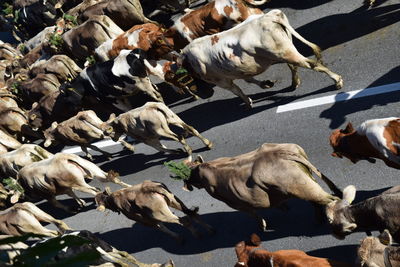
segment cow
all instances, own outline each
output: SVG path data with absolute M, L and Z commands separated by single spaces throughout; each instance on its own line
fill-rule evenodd
M 102 102 L 111 104 L 123 112 L 133 109 L 132 104 L 128 101 L 128 97 L 139 92 L 143 92 L 154 100 L 163 102 L 163 99 L 156 86 L 150 80 L 145 66 L 146 58 L 145 52 L 139 49 L 133 50 L 123 50 L 117 58 L 90 66 L 84 69 L 76 79 L 67 84 L 63 85 L 63 88 L 70 88 L 82 96 L 93 96 L 97 98 Z
M 46 60 L 40 60 L 35 62 L 30 68 L 29 75 L 31 78 L 35 78 L 39 73 L 50 73 L 56 75 L 56 76 L 60 83 L 67 82 L 65 81 L 71 80 L 78 76 L 78 75 L 82 70 L 71 58 L 65 55 L 53 55 L 50 59 Z
M 378 237 L 369 236 L 360 241 L 360 245 L 358 249 L 358 258 L 362 267 L 383 267 L 400 266 L 400 246 L 392 246 L 392 237 L 388 230 L 385 229 Z
M 200 37 L 220 32 L 230 28 L 239 23 L 247 19 L 250 15 L 259 14 L 263 14 L 262 10 L 247 5 L 248 2 L 252 5 L 259 5 L 268 1 L 266 0 L 259 1 L 231 0 L 215 0 L 195 10 L 190 11 L 175 21 L 174 25 L 167 29 L 151 23 L 141 25 L 137 25 L 133 27 L 113 40 L 107 41 L 96 50 L 96 54 L 102 60 L 106 60 L 117 56 L 122 49 L 127 49 L 140 48 L 148 52 L 149 58 L 156 59 L 164 58 L 173 59 L 167 55 L 173 50 L 179 51 L 193 40 Z
M 61 85 L 56 75 L 51 73 L 39 73 L 32 79 L 19 82 L 15 84 L 17 91 L 15 94 L 18 96 L 22 103 L 25 108 L 31 107 L 33 103 L 39 101 L 42 97 L 58 90 Z
M 104 0 L 97 3 L 86 8 L 82 14 L 77 18 L 82 22 L 92 18 L 93 16 L 102 15 L 106 15 L 113 21 L 123 30 L 127 30 L 133 26 L 133 25 L 147 23 L 157 23 L 149 19 L 144 16 L 142 7 L 139 0 L 116 0 L 112 1 Z
M 143 106 L 124 113 L 115 118 L 112 114 L 106 124 L 111 129 L 105 134 L 109 134 L 114 141 L 123 141 L 122 144 L 132 151 L 134 149 L 132 145 L 128 144 L 121 139 L 121 136 L 125 134 L 154 148 L 159 151 L 170 153 L 180 153 L 181 149 L 175 150 L 166 148 L 160 141 L 160 137 L 168 138 L 179 142 L 183 145 L 186 152 L 190 155 L 192 151 L 191 147 L 186 142 L 185 138 L 189 133 L 194 136 L 198 137 L 210 150 L 213 146 L 212 142 L 200 135 L 196 129 L 187 124 L 163 103 L 149 102 Z
M 0 233 L 16 236 L 18 236 L 29 233 L 53 237 L 59 235 L 59 233 L 63 233 L 67 230 L 71 230 L 66 223 L 51 216 L 40 209 L 32 203 L 29 202 L 17 203 L 13 206 L 0 213 Z M 42 226 L 39 222 L 44 222 L 51 223 L 55 224 L 60 231 L 50 230 Z
M 330 144 L 334 151 L 331 156 L 342 158 L 343 156 L 349 159 L 354 163 L 358 162 L 360 160 L 366 160 L 372 163 L 376 162 L 375 158 L 383 160 L 386 165 L 393 168 L 400 169 L 400 152 L 399 148 L 400 144 L 400 118 L 396 117 L 387 117 L 389 118 L 373 119 L 364 122 L 358 127 L 354 129 L 352 124 L 349 122 L 344 130 L 338 129 L 333 131 L 330 137 Z
M 52 34 L 57 30 L 57 26 L 55 25 L 51 26 L 49 26 L 45 28 L 36 35 L 27 41 L 23 43 L 24 44 L 19 46 L 21 47 L 22 45 L 23 50 L 31 51 L 31 50 L 48 41 L 49 41 L 51 34 Z
M 250 240 L 246 242 L 242 241 L 236 244 L 235 249 L 236 255 L 238 260 L 234 267 L 264 267 L 268 266 L 275 267 L 301 267 L 305 266 L 322 267 L 350 267 L 355 265 L 336 261 L 325 258 L 313 257 L 300 250 L 280 250 L 272 252 L 262 248 L 261 245 L 261 240 L 257 234 L 252 234 Z
M 270 66 L 277 63 L 287 63 L 292 73 L 292 87 L 297 88 L 301 82 L 296 71 L 298 66 L 325 73 L 334 80 L 337 88 L 342 88 L 343 80 L 341 76 L 331 71 L 321 63 L 320 50 L 318 46 L 306 40 L 293 29 L 284 13 L 280 10 L 274 9 L 263 15 L 255 15 L 233 28 L 226 31 L 194 40 L 183 49 L 177 60 L 178 64 L 204 80 L 231 91 L 242 99 L 249 109 L 252 105 L 252 100 L 242 92 L 238 86 L 233 83 L 234 79 L 244 79 L 248 82 L 254 83 L 264 88 L 270 87 L 274 84 L 270 81 L 258 81 L 252 77 L 263 72 Z M 317 57 L 317 60 L 307 58 L 300 54 L 293 44 L 291 34 L 312 48 Z
M 80 2 L 80 3 L 66 11 L 66 14 L 77 18 L 88 8 L 102 1 L 103 0 L 79 0 Z
M 44 130 L 50 127 L 53 121 L 60 122 L 67 120 L 78 113 L 82 109 L 81 102 L 81 95 L 76 95 L 76 97 L 74 98 L 70 96 L 76 93 L 74 92 L 54 91 L 49 94 L 44 96 L 37 102 L 33 103 L 31 109 L 27 112 L 27 116 L 29 121 L 29 125 L 36 130 Z
M 122 212 L 126 217 L 147 226 L 156 228 L 176 239 L 179 243 L 183 243 L 183 238 L 178 234 L 168 229 L 163 223 L 175 223 L 183 226 L 190 230 L 195 237 L 200 237 L 200 233 L 191 225 L 193 220 L 205 227 L 210 233 L 214 232 L 213 228 L 200 220 L 197 213 L 198 208 L 190 209 L 185 206 L 183 202 L 170 191 L 164 184 L 157 182 L 146 180 L 143 183 L 137 184 L 130 187 L 118 190 L 112 193 L 107 189 L 102 193 L 98 193 L 95 198 L 96 203 L 99 211 L 104 211 L 106 208 L 118 213 Z M 179 217 L 172 213 L 169 206 L 182 212 L 188 216 Z
M 16 101 L 17 97 L 18 96 L 16 96 L 8 90 L 7 91 L 7 87 L 2 87 L 4 88 L 0 88 L 0 106 L 3 107 L 18 107 L 18 105 Z
M 4 131 L 18 140 L 23 141 L 27 139 L 36 139 L 41 137 L 41 135 L 33 130 L 29 125 L 28 119 L 24 111 L 17 107 L 0 107 L 0 129 Z
M 80 63 L 85 62 L 86 58 L 94 54 L 95 49 L 99 46 L 104 42 L 117 36 L 123 33 L 123 30 L 118 26 L 108 17 L 104 15 L 94 16 L 80 25 L 68 31 L 62 35 L 61 50 L 69 56 Z
M 14 150 L 0 155 L 0 177 L 4 178 L 7 177 L 11 177 L 16 178 L 19 170 L 28 165 L 35 162 L 52 157 L 54 155 L 38 145 L 32 144 L 23 144 L 18 148 Z
M 281 207 L 287 199 L 297 198 L 312 202 L 318 208 L 325 206 L 339 198 L 326 192 L 316 181 L 313 177 L 313 173 L 320 177 L 337 196 L 342 192 L 323 174 L 310 163 L 304 150 L 297 144 L 284 144 L 264 143 L 261 147 L 250 152 L 233 157 L 225 157 L 206 162 L 200 157 L 195 162 L 191 162 L 191 156 L 183 162 L 191 169 L 189 176 L 182 177 L 184 181 L 184 189 L 192 191 L 194 186 L 199 189 L 204 188 L 211 196 L 225 203 L 232 208 L 249 214 L 256 218 L 263 231 L 267 229 L 267 222 L 255 212 L 259 209 L 273 207 Z
M 121 181 L 118 177 L 118 173 L 113 171 L 105 172 L 91 162 L 83 159 L 76 155 L 63 153 L 56 153 L 53 157 L 33 163 L 22 168 L 18 173 L 17 180 L 24 189 L 24 195 L 33 199 L 38 198 L 47 200 L 56 207 L 63 209 L 68 212 L 72 212 L 72 209 L 55 200 L 57 195 L 66 194 L 74 198 L 80 207 L 85 206 L 85 201 L 76 196 L 73 190 L 81 191 L 95 196 L 100 190 L 87 184 L 85 179 L 91 179 L 96 178 L 103 182 L 112 182 L 128 187 L 129 185 Z
M 370 234 L 370 231 L 375 230 L 383 231 L 384 229 L 388 229 L 396 241 L 400 242 L 400 210 L 398 207 L 400 203 L 400 186 L 393 187 L 376 196 L 352 205 L 351 204 L 355 197 L 356 191 L 355 186 L 349 185 L 343 191 L 343 199 L 333 201 L 326 206 L 326 214 L 334 236 L 339 239 L 343 239 L 357 229 L 363 230 Z
M 13 150 L 16 149 L 22 145 L 20 142 L 6 133 L 4 131 L 0 130 L 0 154 L 3 154 L 9 151 L 9 150 Z
M 88 158 L 92 161 L 92 156 L 88 153 L 87 147 L 100 152 L 108 157 L 112 155 L 91 144 L 105 138 L 105 135 L 102 129 L 105 122 L 98 118 L 95 112 L 91 110 L 78 112 L 78 114 L 71 118 L 58 124 L 57 122 L 53 122 L 50 128 L 44 131 L 45 142 L 43 146 L 47 147 L 54 143 L 61 143 L 64 145 L 79 145 L 85 153 Z
M 23 56 L 22 55 L 20 51 L 14 48 L 11 44 L 7 43 L 0 43 L 0 60 L 11 60 L 15 58 L 19 58 Z

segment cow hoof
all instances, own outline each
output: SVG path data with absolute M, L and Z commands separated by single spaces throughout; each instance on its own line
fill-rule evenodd
M 276 83 L 270 80 L 266 80 L 262 82 L 261 83 L 261 88 L 265 89 L 272 88 L 274 85 Z
M 337 89 L 341 89 L 343 86 L 343 80 L 341 76 L 339 76 L 339 78 L 337 82 L 336 83 L 336 87 Z
M 212 149 L 214 145 L 212 142 L 208 141 L 208 145 L 207 143 L 206 145 L 208 149 Z

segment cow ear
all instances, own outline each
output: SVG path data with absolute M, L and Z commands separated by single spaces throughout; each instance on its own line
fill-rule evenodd
M 38 102 L 34 102 L 32 105 L 31 110 L 35 109 L 38 105 Z
M 57 128 L 58 124 L 56 121 L 52 123 L 50 128 L 52 129 L 50 130 L 53 130 Z
M 347 201 L 350 205 L 352 202 L 355 198 L 356 193 L 356 189 L 354 185 L 350 185 L 345 188 L 344 187 L 343 194 L 343 200 Z
M 250 242 L 255 246 L 259 246 L 261 244 L 261 240 L 259 236 L 257 234 L 253 233 L 250 238 Z
M 351 133 L 355 131 L 353 127 L 351 122 L 349 122 L 344 130 L 341 130 L 341 133 L 345 133 L 346 134 Z
M 110 187 L 106 186 L 108 187 L 105 187 L 105 189 L 104 194 L 108 195 L 108 196 L 112 194 Z
M 388 246 L 392 244 L 392 237 L 388 230 L 386 228 L 378 237 L 378 238 L 382 244 Z

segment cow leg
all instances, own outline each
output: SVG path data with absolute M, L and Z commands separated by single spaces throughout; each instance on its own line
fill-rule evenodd
M 43 235 L 51 237 L 54 237 L 58 235 L 58 231 L 50 230 L 42 226 L 35 216 L 31 211 L 27 210 L 18 210 L 16 216 L 18 216 L 18 220 L 21 221 L 12 225 L 19 230 L 17 231 L 23 234 L 28 233 Z
M 124 137 L 120 137 L 118 140 L 118 142 L 120 142 L 124 147 L 133 152 L 134 152 L 134 146 L 131 144 L 130 144 L 124 140 L 123 141 Z
M 60 231 L 62 233 L 63 233 L 67 230 L 71 230 L 67 224 L 60 220 L 55 219 L 55 218 L 43 211 L 33 204 L 28 202 L 24 202 L 26 203 L 22 203 L 28 208 L 30 212 L 38 221 L 51 223 L 55 224 Z
M 230 87 L 222 87 L 221 85 L 221 88 L 231 91 L 234 94 L 241 98 L 245 103 L 248 109 L 251 109 L 252 107 L 252 99 L 245 95 L 241 89 L 235 84 L 231 81 Z
M 104 156 L 105 154 L 108 158 L 112 158 L 112 154 L 109 153 L 103 150 L 102 150 L 99 148 L 93 145 L 90 144 L 87 146 L 93 150 L 97 151 L 103 154 Z
M 87 147 L 85 146 L 81 146 L 82 151 L 84 152 L 86 157 L 90 160 L 93 161 L 93 157 L 92 156 L 88 151 Z
M 292 82 L 291 87 L 295 89 L 300 85 L 301 81 L 298 75 L 298 70 L 297 72 L 298 67 L 294 65 L 290 64 L 287 64 L 290 70 L 291 70 L 292 78 Z
M 206 138 L 201 135 L 195 128 L 185 123 L 182 124 L 182 125 L 186 130 L 187 131 L 194 136 L 198 137 L 210 150 L 213 146 L 213 143 Z
M 149 140 L 145 140 L 144 143 L 154 148 L 159 151 L 168 153 L 177 154 L 175 153 L 180 153 L 183 151 L 180 149 L 175 150 L 166 148 L 163 144 L 161 144 L 159 139 L 151 139 Z M 177 141 L 179 141 L 178 139 Z
M 251 77 L 244 80 L 246 81 L 246 82 L 258 85 L 259 87 L 263 89 L 267 89 L 272 87 L 274 86 L 274 82 L 273 82 L 269 80 L 261 81 L 257 80 L 253 77 Z
M 84 184 L 86 185 L 74 186 L 73 189 L 90 194 L 94 196 L 101 191 L 97 189 L 88 185 L 89 184 Z
M 69 190 L 65 193 L 74 199 L 78 204 L 80 207 L 84 207 L 86 204 L 86 202 L 78 197 L 73 191 L 72 189 L 70 190 Z

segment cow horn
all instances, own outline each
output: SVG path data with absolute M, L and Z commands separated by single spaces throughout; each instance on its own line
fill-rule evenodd
M 200 163 L 204 163 L 204 160 L 202 156 L 200 155 L 198 155 L 196 159 L 196 161 Z
M 111 195 L 112 193 L 111 189 L 109 188 L 111 187 L 105 187 L 105 189 L 104 193 L 107 195 Z
M 349 205 L 350 205 L 355 198 L 356 192 L 356 187 L 354 185 L 350 185 L 345 188 L 344 187 L 343 194 L 343 200 L 347 201 Z
M 392 237 L 390 233 L 386 228 L 378 237 L 381 243 L 384 245 L 388 246 L 392 244 Z

